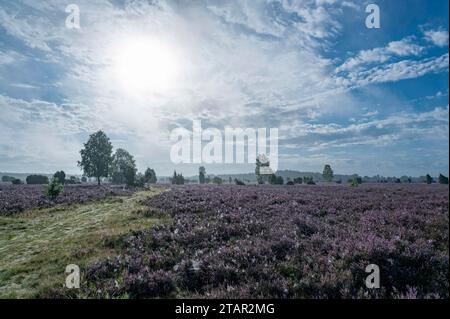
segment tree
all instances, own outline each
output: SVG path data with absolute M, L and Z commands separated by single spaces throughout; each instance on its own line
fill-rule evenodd
M 48 184 L 49 182 L 49 180 L 47 176 L 41 175 L 30 175 L 26 177 L 26 183 L 29 184 Z
M 44 187 L 43 191 L 45 196 L 52 200 L 56 199 L 64 190 L 64 185 L 59 181 L 58 177 L 53 177 L 50 183 L 44 186 Z
M 334 174 L 332 169 L 330 165 L 328 164 L 327 163 L 324 167 L 323 172 L 323 177 L 326 181 L 331 182 L 333 179 Z
M 281 185 L 285 184 L 284 183 L 284 180 L 282 176 L 277 176 L 276 179 L 276 184 Z
M 199 166 L 199 182 L 200 184 L 204 184 L 205 182 L 205 174 L 206 172 L 205 167 L 201 166 L 200 168 Z
M 262 184 L 269 179 L 271 174 L 268 173 L 271 171 L 270 164 L 270 162 L 268 158 L 263 154 L 256 157 L 256 164 L 255 173 L 258 184 Z M 267 178 L 267 175 L 269 175 L 269 178 Z
M 296 177 L 298 178 L 294 178 L 293 183 L 296 184 L 302 184 L 303 182 L 303 181 L 302 177 Z
M 1 180 L 3 181 L 1 182 L 11 182 L 16 179 L 15 178 L 15 177 L 4 175 Z
M 303 182 L 308 185 L 315 185 L 315 183 L 313 179 L 313 177 L 310 177 L 306 176 L 304 177 L 303 178 Z
M 449 183 L 448 179 L 449 178 L 441 174 L 439 174 L 438 180 L 440 184 L 447 184 Z
M 146 183 L 154 184 L 158 181 L 157 180 L 156 174 L 154 170 L 155 169 L 147 168 L 144 174 L 144 179 Z
M 212 179 L 212 182 L 215 184 L 221 185 L 223 182 L 223 181 L 220 177 L 216 176 Z
M 182 174 L 177 174 L 175 170 L 173 176 L 171 179 L 171 183 L 174 184 L 179 185 L 183 185 L 185 182 L 185 180 Z
M 121 148 L 118 148 L 113 156 L 112 165 L 112 177 L 113 183 L 117 183 L 122 184 L 124 183 L 128 185 L 133 185 L 135 180 L 135 176 L 137 171 L 134 158 L 129 152 Z
M 61 171 L 57 171 L 54 175 L 53 178 L 58 178 L 58 181 L 62 184 L 64 185 L 65 183 L 65 179 L 66 175 L 64 171 L 62 169 Z
M 426 183 L 428 184 L 432 184 L 433 180 L 431 176 L 428 174 L 426 176 Z
M 95 177 L 99 186 L 101 183 L 101 177 L 107 177 L 109 176 L 113 159 L 112 154 L 112 145 L 106 134 L 101 130 L 89 136 L 88 142 L 84 144 L 84 148 L 80 151 L 81 161 L 78 161 L 78 166 L 83 170 L 85 175 L 89 177 Z
M 87 181 L 87 178 L 84 176 L 81 177 L 81 182 L 84 183 L 88 182 Z

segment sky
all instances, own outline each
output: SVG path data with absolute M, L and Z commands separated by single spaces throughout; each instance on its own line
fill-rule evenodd
M 169 156 L 173 142 L 169 138 L 172 128 L 183 127 L 192 131 L 192 120 L 202 120 L 202 128 L 279 128 L 279 169 L 322 172 L 324 164 L 330 164 L 336 173 L 348 174 L 396 176 L 449 175 L 449 112 L 448 99 L 449 53 L 448 49 L 449 5 L 447 0 L 346 1 L 328 0 L 143 1 L 127 0 L 67 1 L 1 0 L 0 5 L 0 172 L 52 172 L 62 169 L 69 173 L 81 173 L 77 165 L 80 150 L 91 134 L 100 129 L 105 131 L 115 148 L 124 148 L 134 155 L 139 170 L 154 167 L 158 175 L 170 175 L 174 169 L 187 175 L 198 173 L 198 164 L 173 164 Z M 206 164 L 207 172 L 212 174 L 254 172 L 254 165 Z M 380 28 L 366 28 L 366 6 L 373 3 L 380 7 Z M 64 11 L 69 3 L 79 7 L 80 28 L 67 28 L 66 21 L 71 13 Z

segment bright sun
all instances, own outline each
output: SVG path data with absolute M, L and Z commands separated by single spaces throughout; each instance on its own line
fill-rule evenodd
M 174 86 L 179 68 L 179 63 L 176 55 L 175 50 L 159 39 L 151 39 L 143 37 L 124 40 L 114 51 L 113 56 L 114 73 L 122 88 L 132 93 L 142 93 L 146 92 L 159 93 Z

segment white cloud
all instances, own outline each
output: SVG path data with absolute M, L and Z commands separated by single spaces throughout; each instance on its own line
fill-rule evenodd
M 444 30 L 429 30 L 424 32 L 425 38 L 427 41 L 431 42 L 435 45 L 441 47 L 449 46 L 448 45 L 449 39 L 449 35 L 448 31 Z

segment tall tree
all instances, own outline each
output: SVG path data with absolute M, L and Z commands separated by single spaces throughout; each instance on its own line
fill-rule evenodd
M 329 182 L 333 180 L 333 178 L 334 174 L 332 169 L 330 165 L 328 164 L 327 163 L 324 167 L 323 172 L 323 178 L 327 181 Z
M 98 185 L 101 185 L 101 177 L 107 177 L 109 176 L 113 158 L 112 155 L 112 151 L 113 147 L 110 140 L 102 130 L 90 135 L 88 142 L 84 144 L 84 148 L 80 151 L 81 157 L 81 161 L 78 161 L 78 166 L 84 171 L 84 175 L 97 178 Z
M 61 171 L 57 171 L 54 175 L 53 177 L 58 179 L 59 182 L 64 185 L 65 183 L 65 179 L 66 175 L 64 171 L 62 169 Z
M 133 185 L 135 180 L 135 176 L 137 171 L 134 158 L 129 152 L 119 147 L 116 151 L 113 157 L 112 166 L 112 172 L 113 182 L 118 183 L 125 183 L 128 185 Z
M 146 184 L 147 183 L 154 184 L 158 181 L 157 180 L 156 174 L 154 169 L 148 168 L 147 168 L 144 174 Z
M 206 171 L 205 167 L 201 166 L 200 168 L 199 166 L 199 182 L 200 184 L 204 184 L 205 182 L 205 175 Z
M 426 183 L 428 184 L 432 184 L 433 180 L 433 179 L 428 173 L 425 178 L 426 179 Z

